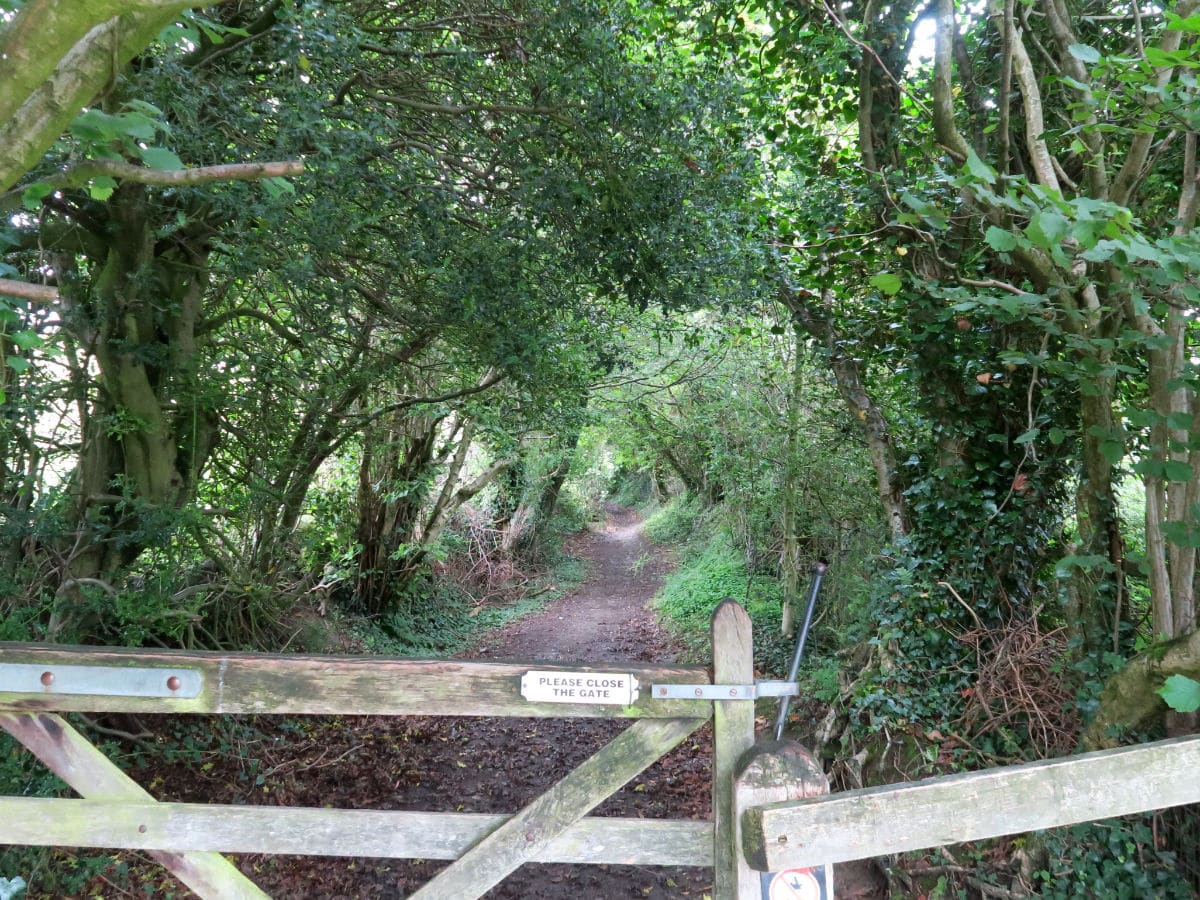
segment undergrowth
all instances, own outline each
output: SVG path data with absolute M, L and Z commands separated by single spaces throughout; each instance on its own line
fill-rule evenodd
M 775 573 L 768 571 L 748 572 L 745 554 L 735 546 L 735 540 L 720 518 L 719 510 L 706 506 L 701 500 L 685 496 L 676 498 L 646 516 L 645 532 L 654 542 L 677 546 L 682 561 L 676 571 L 666 578 L 654 602 L 667 627 L 682 641 L 690 661 L 707 661 L 711 653 L 710 620 L 714 610 L 724 599 L 736 600 L 746 609 L 752 621 L 756 672 L 763 678 L 785 678 L 795 647 L 795 637 L 785 637 L 781 630 L 783 587 Z M 837 696 L 839 661 L 822 653 L 814 635 L 810 637 L 805 662 L 799 675 L 803 695 L 828 703 Z M 827 585 L 822 596 L 827 602 L 830 593 Z
M 477 601 L 464 591 L 445 581 L 426 582 L 418 591 L 412 592 L 399 607 L 378 622 L 360 620 L 352 626 L 353 633 L 366 652 L 387 655 L 414 656 L 437 656 L 450 655 L 470 645 L 484 633 L 535 612 L 577 587 L 587 577 L 586 563 L 573 557 L 558 556 L 547 571 L 525 587 L 515 600 L 507 602 Z
M 1152 897 L 1168 900 L 1188 900 L 1196 895 L 1176 870 L 1174 854 L 1154 848 L 1157 840 L 1150 824 L 1151 814 L 1135 816 L 1080 824 L 1044 833 L 1047 864 L 1034 874 L 1035 888 L 1041 896 L 1058 900 L 1084 896 L 1128 899 Z
M 1155 848 L 1162 838 L 1154 833 L 1153 814 L 1147 813 L 1068 826 L 997 841 L 987 841 L 906 854 L 885 868 L 893 895 L 921 896 L 936 900 L 1000 897 L 1041 897 L 1050 900 L 1073 900 L 1077 898 L 1103 898 L 1107 900 L 1190 900 L 1196 894 L 1178 870 L 1174 853 Z
M 677 570 L 666 578 L 654 601 L 666 624 L 684 644 L 687 656 L 694 661 L 707 661 L 711 655 L 710 624 L 712 613 L 720 603 L 732 598 L 745 608 L 753 624 L 756 669 L 765 674 L 778 675 L 785 673 L 790 662 L 793 644 L 780 634 L 781 588 L 777 579 L 766 574 L 748 575 L 742 554 L 733 548 L 727 533 L 717 528 L 706 541 L 699 541 L 683 550 L 683 560 Z
M 26 882 L 30 897 L 37 890 L 37 896 L 72 896 L 78 894 L 97 873 L 107 868 L 111 861 L 108 857 L 98 857 L 82 851 L 65 862 L 59 849 L 46 846 L 0 846 L 0 876 L 11 880 L 19 877 Z M 74 796 L 69 787 L 50 771 L 10 735 L 0 732 L 0 795 L 10 797 L 66 798 Z M 114 749 L 111 743 L 97 742 L 107 756 Z M 24 890 L 12 896 L 23 897 L 28 896 Z
M 697 533 L 710 527 L 715 516 L 714 511 L 706 506 L 701 499 L 688 495 L 676 497 L 648 514 L 645 520 L 644 532 L 651 541 L 662 544 L 687 545 Z

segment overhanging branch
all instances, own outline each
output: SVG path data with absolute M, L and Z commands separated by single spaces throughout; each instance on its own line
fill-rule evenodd
M 197 334 L 204 334 L 215 331 L 227 323 L 240 318 L 251 318 L 263 323 L 289 344 L 298 349 L 303 349 L 304 343 L 301 338 L 276 319 L 263 311 L 249 307 L 234 309 L 201 324 L 197 330 Z
M 56 287 L 46 285 L 35 284 L 12 279 L 0 278 L 0 295 L 18 298 L 41 304 L 56 302 L 60 296 Z
M 296 176 L 304 172 L 304 161 L 296 160 L 225 164 L 173 170 L 152 168 L 115 160 L 89 160 L 74 164 L 59 174 L 42 181 L 56 190 L 80 187 L 95 178 L 105 176 L 154 186 L 186 186 L 224 181 L 248 181 L 276 177 Z
M 433 103 L 395 95 L 375 94 L 374 99 L 393 105 L 436 114 L 453 115 L 461 115 L 473 112 L 501 114 L 555 117 L 560 116 L 567 107 L 561 106 L 532 106 L 513 104 L 492 104 L 478 103 L 458 105 Z

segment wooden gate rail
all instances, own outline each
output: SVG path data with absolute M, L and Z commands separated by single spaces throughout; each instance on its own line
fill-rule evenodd
M 166 850 L 182 847 L 211 852 L 443 860 L 453 860 L 511 818 L 502 814 L 441 813 L 210 804 L 0 797 L 4 842 L 13 845 Z M 542 863 L 712 866 L 712 822 L 696 820 L 663 820 L 586 816 L 540 848 L 530 861 Z
M 154 798 L 58 715 L 51 713 L 30 714 L 4 713 L 0 715 L 0 725 L 42 761 L 49 769 L 83 797 L 139 800 L 154 803 Z M 227 896 L 233 900 L 267 897 L 260 889 L 228 860 L 219 854 L 192 850 L 178 845 L 170 850 L 152 850 L 148 854 L 201 897 Z M 0 843 L 20 843 L 7 840 L 5 833 L 16 822 L 0 817 Z M 35 819 L 37 825 L 50 824 Z
M 641 687 L 633 704 L 621 707 L 525 701 L 520 692 L 521 677 L 533 664 L 356 657 L 289 656 L 245 653 L 231 654 L 0 643 L 0 662 L 35 664 L 53 672 L 56 666 L 90 666 L 197 670 L 203 682 L 199 695 L 193 698 L 69 694 L 44 691 L 0 692 L 0 710 L 23 711 L 155 713 L 374 715 L 442 715 L 493 717 L 710 718 L 713 709 L 708 701 L 650 698 L 651 683 L 708 683 L 706 668 L 682 666 L 535 664 L 539 670 L 634 675 Z
M 731 786 L 716 787 L 754 737 L 752 703 L 651 697 L 652 684 L 711 684 L 707 669 L 691 666 L 537 664 L 205 653 L 0 643 L 0 664 L 11 664 L 9 685 L 21 690 L 0 691 L 0 724 L 85 799 L 0 798 L 0 843 L 143 849 L 203 898 L 261 898 L 267 896 L 220 853 L 246 852 L 455 860 L 412 896 L 417 898 L 478 897 L 524 862 L 628 863 L 646 865 L 740 866 Z M 633 724 L 526 807 L 512 816 L 158 803 L 59 716 L 58 712 L 499 716 L 629 718 Z M 587 813 L 714 716 L 714 821 L 586 818 Z M 626 705 L 535 702 L 521 696 L 521 679 L 529 670 L 633 676 L 638 686 Z M 725 677 L 750 671 L 750 624 L 741 607 L 727 602 L 713 616 L 714 670 Z M 717 900 L 736 896 L 736 876 L 716 871 Z M 159 696 L 130 696 L 108 686 L 128 682 L 132 694 L 148 692 Z
M 1200 736 L 1190 736 L 1130 747 L 830 795 L 825 798 L 772 803 L 750 808 L 743 815 L 743 847 L 749 863 L 762 872 L 851 860 L 1008 835 L 1200 802 Z

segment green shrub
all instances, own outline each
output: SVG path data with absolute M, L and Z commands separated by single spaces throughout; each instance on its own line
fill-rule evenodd
M 667 543 L 682 544 L 690 541 L 702 526 L 710 523 L 709 509 L 700 498 L 688 495 L 673 498 L 646 518 L 645 533 L 655 543 Z
M 1049 863 L 1046 869 L 1037 873 L 1041 896 L 1055 900 L 1082 897 L 1099 897 L 1127 900 L 1152 897 L 1185 900 L 1194 896 L 1190 886 L 1177 871 L 1173 854 L 1156 849 L 1153 832 L 1147 815 L 1086 823 L 1046 832 L 1044 838 Z
M 733 548 L 727 532 L 717 531 L 706 543 L 697 545 L 675 572 L 666 579 L 655 600 L 655 604 L 669 626 L 682 640 L 690 658 L 706 661 L 710 652 L 710 622 L 713 611 L 725 599 L 734 599 L 745 607 L 753 623 L 756 667 L 764 674 L 785 675 L 793 649 L 793 642 L 780 633 L 781 587 L 777 579 L 766 575 L 747 576 L 743 555 Z

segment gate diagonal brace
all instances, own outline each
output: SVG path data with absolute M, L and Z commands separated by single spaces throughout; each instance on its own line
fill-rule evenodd
M 742 700 L 754 700 L 765 697 L 790 697 L 799 695 L 799 685 L 795 682 L 771 681 L 758 681 L 753 684 L 733 685 L 693 684 L 656 684 L 652 686 L 652 698 L 660 699 Z

